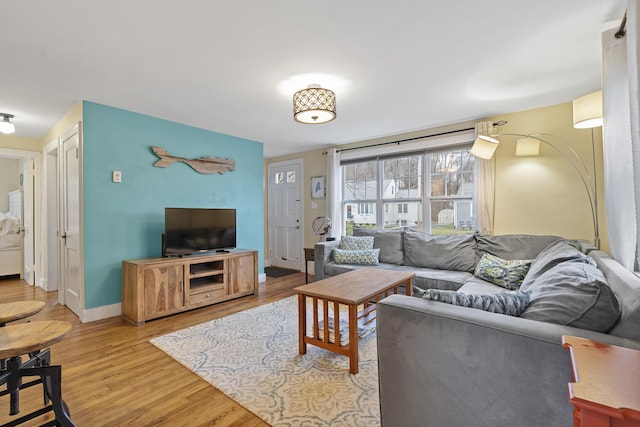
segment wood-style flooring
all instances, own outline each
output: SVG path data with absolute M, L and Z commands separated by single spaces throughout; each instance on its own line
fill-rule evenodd
M 51 346 L 52 364 L 62 365 L 62 395 L 69 407 L 72 419 L 77 427 L 128 426 L 266 426 L 267 424 L 148 342 L 151 338 L 283 298 L 294 294 L 293 288 L 305 283 L 304 272 L 278 278 L 267 277 L 267 282 L 259 285 L 258 295 L 249 296 L 151 321 L 141 326 L 136 326 L 119 317 L 82 324 L 73 313 L 57 303 L 57 292 L 48 293 L 17 279 L 0 279 L 0 303 L 34 299 L 46 302 L 46 308 L 28 320 L 65 320 L 72 323 L 72 332 L 61 341 Z M 20 416 L 42 407 L 42 390 L 40 385 L 20 391 Z M 1 396 L 0 401 L 0 426 L 18 417 L 9 415 L 9 396 Z M 50 413 L 22 426 L 35 426 L 54 418 Z

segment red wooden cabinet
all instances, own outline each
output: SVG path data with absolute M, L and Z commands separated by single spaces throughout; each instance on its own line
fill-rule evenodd
M 601 344 L 587 339 L 569 336 L 563 336 L 563 346 L 570 350 L 573 375 L 573 382 L 569 384 L 569 401 L 574 407 L 574 427 L 640 427 L 640 351 L 627 348 Z

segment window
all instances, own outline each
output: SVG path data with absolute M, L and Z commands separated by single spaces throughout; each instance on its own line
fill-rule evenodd
M 383 229 L 402 226 L 435 234 L 449 234 L 472 233 L 475 227 L 473 208 L 474 183 L 473 176 L 474 159 L 469 152 L 469 147 L 446 150 L 388 156 L 373 159 L 345 161 L 342 165 L 343 187 L 343 208 L 346 234 L 351 234 L 354 226 Z

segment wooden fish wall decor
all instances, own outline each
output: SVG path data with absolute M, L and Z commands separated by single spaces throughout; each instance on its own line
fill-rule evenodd
M 181 162 L 188 165 L 200 174 L 212 174 L 216 173 L 223 174 L 227 171 L 235 171 L 235 161 L 232 159 L 228 159 L 216 157 L 201 157 L 193 159 L 188 159 L 171 155 L 167 151 L 160 147 L 156 146 L 152 146 L 152 151 L 161 159 L 154 163 L 154 167 L 167 167 L 176 162 Z

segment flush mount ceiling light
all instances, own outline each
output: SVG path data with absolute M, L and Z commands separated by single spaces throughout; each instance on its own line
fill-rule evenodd
M 0 113 L 0 117 L 2 118 L 0 121 L 0 132 L 6 134 L 10 134 L 15 132 L 15 128 L 14 124 L 9 120 L 15 116 L 13 115 L 4 113 Z
M 331 121 L 336 118 L 336 97 L 334 92 L 330 90 L 322 88 L 318 85 L 309 85 L 307 89 L 301 90 L 293 94 L 293 99 L 294 119 L 300 123 L 311 124 L 319 124 Z

